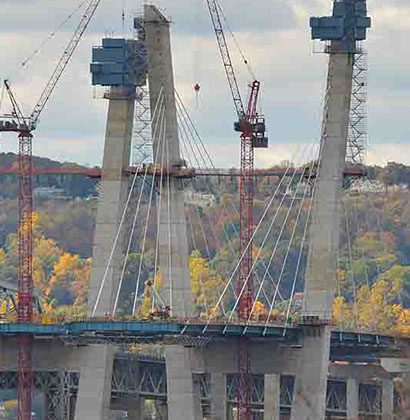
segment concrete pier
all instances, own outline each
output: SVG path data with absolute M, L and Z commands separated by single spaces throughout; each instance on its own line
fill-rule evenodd
M 382 382 L 382 420 L 394 420 L 394 382 L 390 379 L 383 379 Z
M 199 381 L 194 378 L 192 366 L 192 349 L 188 349 L 181 346 L 166 346 L 166 359 L 167 383 L 172 386 L 168 386 L 168 416 L 169 420 L 186 419 L 203 420 L 200 395 Z
M 76 420 L 80 420 L 84 419 L 91 420 L 110 420 L 111 382 L 114 354 L 113 347 L 108 345 L 88 346 L 82 361 L 83 365 L 80 369 L 79 388 L 76 407 Z
M 215 373 L 211 375 L 212 389 L 212 419 L 217 420 L 226 420 L 227 416 L 227 375 L 223 373 Z
M 357 420 L 359 417 L 359 384 L 357 379 L 353 378 L 348 378 L 346 384 L 346 397 L 347 413 L 347 417 L 346 415 L 347 420 Z
M 265 379 L 264 386 L 265 386 L 264 393 L 264 420 L 280 420 L 280 375 L 276 374 L 269 374 L 265 375 Z

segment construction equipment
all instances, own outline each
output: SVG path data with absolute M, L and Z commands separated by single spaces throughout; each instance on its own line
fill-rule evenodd
M 29 117 L 24 117 L 7 80 L 3 81 L 11 103 L 13 113 L 0 116 L 0 132 L 18 132 L 19 150 L 18 156 L 19 172 L 18 180 L 19 210 L 18 245 L 19 258 L 18 281 L 18 302 L 17 315 L 19 323 L 31 323 L 33 315 L 33 245 L 32 218 L 33 211 L 32 182 L 33 167 L 32 160 L 32 132 L 36 129 L 39 118 L 72 56 L 101 1 L 102 0 L 91 0 L 78 26 L 64 51 L 32 112 Z M 31 336 L 21 336 L 18 340 L 18 420 L 30 420 L 31 414 L 32 372 L 31 367 Z
M 245 109 L 241 96 L 224 31 L 221 19 L 222 10 L 216 0 L 207 0 L 208 5 L 221 56 L 228 81 L 238 119 L 234 124 L 234 130 L 240 132 L 241 146 L 240 191 L 240 268 L 237 286 L 237 295 L 239 299 L 238 310 L 239 319 L 247 320 L 250 318 L 253 304 L 252 275 L 252 247 L 253 225 L 254 175 L 254 148 L 264 148 L 268 146 L 268 140 L 265 134 L 265 118 L 257 113 L 257 107 L 260 90 L 260 83 L 257 79 L 251 83 L 248 103 Z M 252 420 L 251 402 L 252 390 L 251 356 L 249 346 L 243 339 L 239 341 L 239 380 L 237 396 L 238 410 L 238 420 Z

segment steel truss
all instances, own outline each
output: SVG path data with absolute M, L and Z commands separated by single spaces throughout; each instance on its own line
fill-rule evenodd
M 360 47 L 353 58 L 353 69 L 352 86 L 351 103 L 347 150 L 346 160 L 350 163 L 358 165 L 364 165 L 364 156 L 367 139 L 367 77 L 366 77 L 368 68 L 367 63 L 367 53 Z
M 133 153 L 132 160 L 134 165 L 138 166 L 143 163 L 152 162 L 153 151 L 152 134 L 151 128 L 152 124 L 151 117 L 150 101 L 149 90 L 146 77 L 143 77 L 144 85 L 138 86 L 136 88 L 136 99 L 134 115 L 134 119 L 132 137 Z M 139 16 L 134 19 L 135 38 L 145 43 L 146 35 L 144 24 L 144 18 Z M 146 65 L 147 61 L 147 52 L 144 48 L 139 51 L 140 57 L 140 61 Z
M 167 419 L 166 403 L 167 399 L 167 387 L 165 361 L 161 359 L 122 355 L 116 357 L 113 370 L 111 403 L 116 409 L 127 410 L 129 404 L 133 399 L 137 400 L 141 398 L 156 402 L 151 408 L 157 419 Z M 78 390 L 79 372 L 56 370 L 54 371 L 38 371 L 33 375 L 34 388 L 45 395 L 44 405 L 46 413 L 44 420 L 71 420 L 75 410 L 75 403 Z M 359 410 L 360 416 L 378 419 L 381 415 L 381 385 L 377 383 L 361 383 L 359 387 Z M 346 381 L 332 379 L 328 381 L 327 394 L 327 412 L 329 416 L 344 416 L 347 410 Z M 255 419 L 262 419 L 264 404 L 264 375 L 254 375 L 252 382 L 252 411 Z M 294 377 L 289 375 L 281 375 L 280 384 L 280 408 L 283 415 L 289 414 L 293 403 Z M 207 374 L 196 375 L 200 387 L 202 406 L 204 416 L 210 413 L 212 398 L 212 384 L 211 375 Z M 227 404 L 231 411 L 237 406 L 237 399 L 238 375 L 227 375 Z M 12 371 L 0 372 L 0 390 L 17 390 L 17 371 Z M 399 403 L 396 397 L 395 406 Z
M 160 361 L 145 361 L 131 360 L 124 358 L 115 358 L 112 382 L 112 399 L 120 399 L 129 395 L 140 396 L 149 399 L 159 399 L 166 400 L 167 396 L 165 363 Z
M 327 410 L 333 414 L 344 414 L 347 410 L 346 381 L 329 380 L 328 382 L 326 404 Z
M 17 314 L 18 301 L 17 292 L 18 292 L 17 287 L 12 285 L 7 282 L 0 281 L 0 307 L 2 311 L 1 316 L 7 317 L 8 316 Z M 41 300 L 38 296 L 34 295 L 33 298 L 33 303 L 34 309 L 38 314 L 42 314 L 42 309 Z
M 132 143 L 133 147 L 132 151 L 133 155 L 132 160 L 133 165 L 138 166 L 143 163 L 147 163 L 152 162 L 152 154 L 153 147 L 151 129 L 151 118 L 149 92 L 148 86 L 136 87 L 136 101 L 135 106 L 132 139 Z
M 364 416 L 380 416 L 382 413 L 382 387 L 378 384 L 359 384 L 359 413 Z
M 75 372 L 57 370 L 55 371 L 38 371 L 33 374 L 33 389 L 44 394 L 44 405 L 43 420 L 68 420 L 74 417 L 75 401 L 78 390 L 79 373 Z M 16 390 L 18 385 L 17 376 L 17 371 L 8 371 L 4 372 L 0 372 L 0 390 Z

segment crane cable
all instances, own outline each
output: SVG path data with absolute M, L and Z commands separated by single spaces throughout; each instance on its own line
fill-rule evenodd
M 35 49 L 33 53 L 24 60 L 21 65 L 22 67 L 26 67 L 26 66 L 42 49 L 57 33 L 67 22 L 71 20 L 71 19 L 84 5 L 87 1 L 88 0 L 82 0 L 75 10 L 68 15 L 64 20 L 53 32 L 49 34 L 47 38 L 42 41 L 39 46 Z
M 226 26 L 240 54 L 243 61 L 246 66 L 248 71 L 253 79 L 253 80 L 257 80 L 257 78 L 249 62 L 239 44 L 234 34 L 234 33 L 229 24 L 225 14 L 218 0 L 215 0 L 215 1 L 220 12 L 222 16 Z

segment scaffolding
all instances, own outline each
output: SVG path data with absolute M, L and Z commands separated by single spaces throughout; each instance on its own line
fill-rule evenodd
M 132 164 L 138 166 L 143 163 L 153 163 L 153 148 L 151 128 L 151 122 L 150 99 L 147 79 L 145 76 L 144 80 L 144 84 L 136 87 L 136 99 L 134 115 L 134 120 L 132 138 Z M 142 16 L 138 16 L 134 18 L 134 37 L 144 43 L 146 37 L 144 25 L 144 20 Z M 146 62 L 147 58 L 145 55 L 143 58 Z
M 367 53 L 361 48 L 359 48 L 354 56 L 353 69 L 351 105 L 348 138 L 346 161 L 354 165 L 364 165 L 365 150 L 367 142 L 367 72 L 368 68 L 367 57 Z

